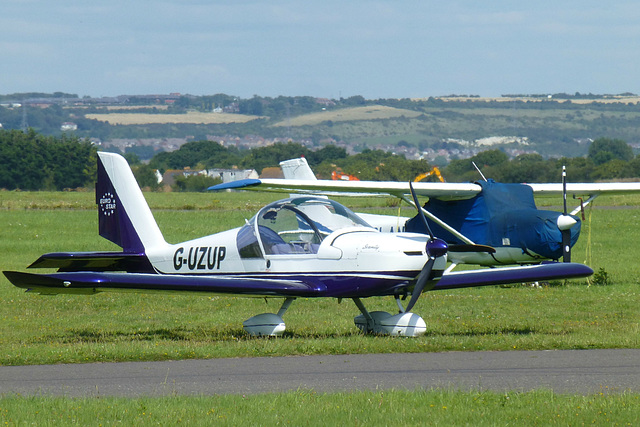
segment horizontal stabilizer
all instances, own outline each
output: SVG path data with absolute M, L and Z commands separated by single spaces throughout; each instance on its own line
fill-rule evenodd
M 190 292 L 206 294 L 231 294 L 248 296 L 283 297 L 312 297 L 323 296 L 326 292 L 326 286 L 322 284 L 292 280 L 266 279 L 231 276 L 173 275 L 126 273 L 74 272 L 65 273 L 37 274 L 9 271 L 4 271 L 5 275 L 14 286 L 45 294 L 89 294 L 108 291 L 131 292 Z
M 57 268 L 61 271 L 69 272 L 74 271 L 119 271 L 152 273 L 154 270 L 145 254 L 140 254 L 116 252 L 71 252 L 69 253 L 51 253 L 42 255 L 39 259 L 32 263 L 28 268 Z
M 494 268 L 454 272 L 445 274 L 437 283 L 433 290 L 443 290 L 470 287 L 519 283 L 580 278 L 588 277 L 593 274 L 593 270 L 584 264 L 574 263 L 550 262 L 536 265 L 514 267 Z

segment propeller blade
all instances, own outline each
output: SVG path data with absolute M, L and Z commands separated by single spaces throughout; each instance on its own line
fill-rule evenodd
M 436 281 L 432 281 L 427 288 L 427 286 L 436 258 L 446 255 L 448 250 L 448 246 L 446 242 L 440 239 L 432 239 L 427 242 L 426 251 L 429 258 L 423 267 L 419 275 L 410 300 L 405 311 L 408 312 L 412 309 L 422 292 L 431 290 L 435 285 Z
M 566 167 L 564 164 L 562 170 L 563 215 L 558 218 L 558 226 L 561 231 L 563 254 L 563 262 L 571 262 L 571 233 L 570 228 L 577 222 L 567 214 L 567 192 L 566 188 L 567 182 Z
M 418 211 L 423 223 L 425 226 L 426 230 L 427 230 L 431 240 L 433 240 L 434 236 L 431 230 L 426 217 L 420 205 L 416 194 L 411 181 L 409 181 L 409 185 L 411 194 L 415 205 Z
M 426 245 L 426 253 L 429 258 L 423 267 L 418 277 L 410 300 L 405 311 L 408 312 L 412 309 L 424 290 L 431 290 L 435 285 L 435 281 L 432 281 L 428 288 L 427 286 L 436 258 L 447 254 L 448 246 L 446 242 L 440 239 L 435 238 L 424 213 L 420 205 L 411 181 L 409 181 L 410 191 L 416 208 L 429 235 L 429 239 Z
M 563 165 L 562 173 L 563 199 L 563 214 L 567 216 L 567 200 L 566 179 L 566 166 Z
M 571 262 L 571 231 L 569 230 L 562 230 L 561 232 L 562 236 L 563 258 L 563 262 Z
M 432 269 L 435 262 L 435 258 L 430 257 L 424 266 L 421 272 L 418 277 L 416 285 L 415 285 L 412 293 L 411 298 L 404 312 L 410 312 L 414 306 L 421 294 L 424 290 L 428 281 Z M 432 286 L 435 286 L 435 281 Z
M 448 252 L 483 252 L 492 254 L 496 252 L 496 249 L 492 247 L 487 245 L 467 244 L 453 244 L 448 246 Z

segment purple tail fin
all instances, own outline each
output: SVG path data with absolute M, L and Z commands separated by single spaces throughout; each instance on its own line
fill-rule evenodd
M 98 176 L 96 186 L 96 202 L 98 206 L 99 224 L 99 235 L 123 248 L 124 253 L 144 253 L 151 248 L 166 244 L 131 170 L 123 157 L 114 153 L 98 152 Z

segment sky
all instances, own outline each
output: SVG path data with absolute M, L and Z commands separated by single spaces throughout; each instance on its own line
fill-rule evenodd
M 336 98 L 360 95 L 368 99 L 420 97 L 468 94 L 491 97 L 505 94 L 590 93 L 599 94 L 640 93 L 640 2 L 634 1 L 467 1 L 271 0 L 267 1 L 165 0 L 3 0 L 0 12 L 0 94 L 27 92 L 63 92 L 92 97 L 125 95 L 179 93 L 197 95 L 225 94 L 248 98 L 255 96 L 308 96 Z

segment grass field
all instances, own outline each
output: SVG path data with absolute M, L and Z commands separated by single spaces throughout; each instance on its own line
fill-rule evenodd
M 609 285 L 589 285 L 583 280 L 537 288 L 522 286 L 469 289 L 424 294 L 415 309 L 429 325 L 427 335 L 417 339 L 400 339 L 361 335 L 353 324 L 353 317 L 359 313 L 352 301 L 340 303 L 331 299 L 298 299 L 286 314 L 287 332 L 280 339 L 259 339 L 248 337 L 241 328 L 242 321 L 258 313 L 277 311 L 282 300 L 215 296 L 120 294 L 101 294 L 93 296 L 43 296 L 27 294 L 0 278 L 0 346 L 5 350 L 0 356 L 1 365 L 197 358 L 306 354 L 341 354 L 345 353 L 597 348 L 636 348 L 640 346 L 640 322 L 637 251 L 633 242 L 638 241 L 638 198 L 598 198 L 602 207 L 588 212 L 593 219 L 585 221 L 582 237 L 574 250 L 574 261 L 585 261 L 608 279 Z M 0 197 L 0 248 L 3 255 L 2 270 L 23 270 L 42 253 L 63 251 L 119 250 L 116 246 L 97 236 L 97 218 L 92 193 L 49 193 L 1 192 Z M 147 197 L 165 238 L 173 243 L 209 234 L 243 224 L 263 204 L 280 196 L 257 193 L 224 194 L 148 193 Z M 342 200 L 361 211 L 393 214 L 397 209 L 386 207 L 387 202 L 368 199 Z M 393 298 L 371 298 L 365 302 L 370 310 L 394 310 Z
M 212 124 L 235 123 L 243 123 L 260 118 L 259 116 L 223 113 L 188 112 L 184 114 L 161 114 L 139 113 L 112 113 L 104 114 L 94 113 L 85 115 L 86 118 L 110 123 L 112 125 L 130 125 L 153 124 L 183 123 L 194 124 Z
M 415 308 L 428 324 L 427 335 L 412 340 L 358 334 L 352 320 L 358 311 L 350 301 L 299 299 L 286 314 L 288 332 L 279 339 L 250 338 L 242 331 L 241 322 L 254 314 L 277 310 L 281 301 L 230 297 L 200 297 L 176 295 L 104 294 L 93 296 L 43 296 L 27 294 L 0 277 L 0 365 L 129 361 L 282 355 L 544 349 L 640 348 L 639 271 L 637 242 L 639 238 L 640 198 L 636 196 L 598 198 L 598 208 L 588 211 L 582 235 L 573 255 L 576 261 L 588 260 L 593 269 L 606 273 L 609 285 L 588 285 L 585 280 L 540 287 L 517 286 L 425 293 Z M 465 392 L 449 390 L 385 391 L 324 394 L 301 390 L 295 392 L 249 396 L 217 396 L 146 398 L 71 398 L 35 396 L 0 395 L 0 423 L 7 425 L 97 425 L 118 423 L 220 425 L 340 424 L 351 425 L 422 425 L 428 419 L 430 424 L 465 425 L 565 425 L 569 424 L 632 425 L 640 416 L 640 394 L 629 393 L 582 396 L 558 394 L 544 390 L 523 393 Z M 97 217 L 93 193 L 0 192 L 0 250 L 3 270 L 23 270 L 42 253 L 60 251 L 118 250 L 114 245 L 97 236 Z M 146 193 L 147 198 L 168 241 L 176 242 L 240 225 L 261 206 L 281 196 L 258 193 L 230 194 Z M 355 210 L 389 214 L 398 211 L 385 200 L 340 199 Z M 370 309 L 394 310 L 392 298 L 373 298 L 365 301 Z M 555 200 L 545 199 L 542 204 L 553 204 Z M 401 213 L 411 215 L 411 208 Z
M 10 396 L 0 399 L 0 424 L 9 426 L 20 425 L 174 425 L 178 424 L 234 426 L 243 425 L 339 425 L 343 426 L 414 425 L 466 425 L 481 426 L 514 425 L 520 426 L 563 425 L 633 426 L 640 417 L 640 395 L 628 393 L 613 395 L 600 394 L 588 396 L 560 395 L 544 390 L 520 393 L 433 391 L 405 391 L 391 390 L 327 394 L 308 391 L 245 396 L 229 395 L 216 396 L 144 398 L 129 399 L 104 397 L 71 399 L 67 398 Z
M 134 125 L 179 123 L 202 124 L 243 123 L 260 118 L 260 116 L 222 113 L 207 113 L 191 111 L 184 114 L 117 113 L 97 113 L 85 114 L 86 118 L 107 122 L 113 125 Z M 328 121 L 339 122 L 364 120 L 385 119 L 397 117 L 416 117 L 423 114 L 415 111 L 377 105 L 331 110 L 294 117 L 288 120 L 275 123 L 274 126 L 309 126 Z
M 358 107 L 331 110 L 294 117 L 289 120 L 278 122 L 273 126 L 310 126 L 329 121 L 338 122 L 364 120 L 385 119 L 404 116 L 405 117 L 417 117 L 423 113 L 409 110 L 377 105 L 370 106 Z

